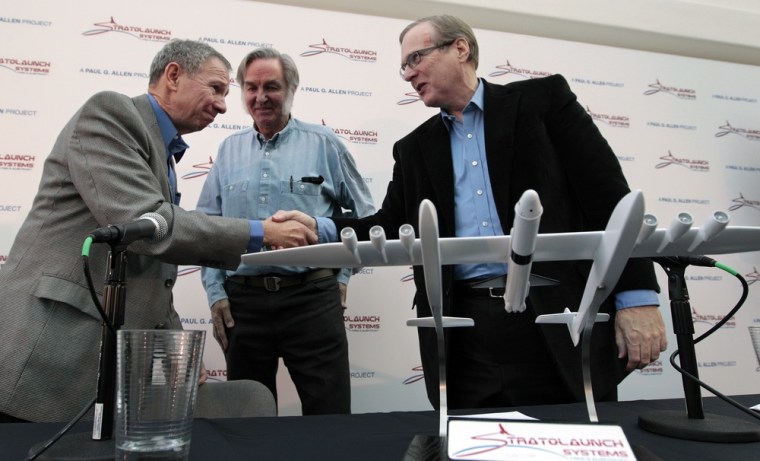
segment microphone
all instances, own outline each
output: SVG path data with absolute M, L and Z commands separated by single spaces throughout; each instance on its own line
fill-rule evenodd
M 166 219 L 161 215 L 155 212 L 150 212 L 144 214 L 134 221 L 125 224 L 117 225 L 110 225 L 94 230 L 90 235 L 92 238 L 93 243 L 118 243 L 127 245 L 137 240 L 144 239 L 149 239 L 153 242 L 157 242 L 162 240 L 167 236 L 168 226 Z

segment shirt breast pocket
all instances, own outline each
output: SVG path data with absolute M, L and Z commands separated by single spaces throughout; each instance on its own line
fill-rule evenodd
M 280 192 L 283 199 L 281 209 L 295 209 L 308 212 L 315 207 L 322 192 L 322 186 L 318 184 L 307 183 L 299 180 L 282 180 L 280 184 Z

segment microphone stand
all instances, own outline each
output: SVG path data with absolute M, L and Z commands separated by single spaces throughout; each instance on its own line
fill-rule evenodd
M 124 323 L 124 308 L 126 296 L 126 245 L 118 244 L 112 244 L 108 256 L 108 270 L 106 276 L 104 288 L 104 310 L 110 326 L 104 322 L 102 327 L 97 391 L 93 429 L 93 440 L 106 440 L 112 438 L 113 430 L 115 399 L 116 367 L 116 332 Z
M 107 262 L 108 266 L 104 284 L 103 307 L 108 323 L 103 322 L 102 326 L 97 387 L 92 432 L 80 432 L 59 440 L 39 456 L 39 460 L 86 460 L 109 461 L 115 459 L 115 445 L 113 439 L 114 414 L 115 402 L 117 331 L 124 325 L 126 290 L 126 266 L 127 260 L 126 249 L 127 245 L 119 242 L 109 243 L 111 248 L 108 254 Z
M 760 431 L 757 426 L 746 421 L 720 415 L 705 414 L 703 410 L 700 385 L 696 382 L 683 374 L 682 379 L 686 405 L 686 414 L 680 411 L 651 411 L 639 416 L 638 423 L 641 428 L 654 433 L 671 437 L 698 441 L 721 442 L 748 442 L 760 440 Z M 664 269 L 668 276 L 668 287 L 674 332 L 676 336 L 681 369 L 698 379 L 698 369 L 693 337 L 694 333 L 693 320 L 685 278 L 685 269 L 689 264 L 677 258 L 660 257 L 652 259 Z

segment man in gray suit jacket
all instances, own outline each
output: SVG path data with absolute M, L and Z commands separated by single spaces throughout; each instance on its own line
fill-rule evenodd
M 65 421 L 77 414 L 95 396 L 101 328 L 101 319 L 91 299 L 80 257 L 83 242 L 92 230 L 106 225 L 130 222 L 151 211 L 162 215 L 168 223 L 167 235 L 159 241 L 137 241 L 128 246 L 126 278 L 127 282 L 124 329 L 182 328 L 172 304 L 171 291 L 177 276 L 177 265 L 199 265 L 232 269 L 238 268 L 241 254 L 266 246 L 285 247 L 314 243 L 316 235 L 298 222 L 280 223 L 208 216 L 179 208 L 173 166 L 187 147 L 180 135 L 201 130 L 226 111 L 225 98 L 229 89 L 231 64 L 220 54 L 204 43 L 175 39 L 162 48 L 151 63 L 148 93 L 132 98 L 113 92 L 101 92 L 90 98 L 64 127 L 45 163 L 41 182 L 30 212 L 17 235 L 7 261 L 0 272 L 0 420 Z M 94 245 L 90 253 L 91 271 L 95 288 L 103 288 L 108 247 Z

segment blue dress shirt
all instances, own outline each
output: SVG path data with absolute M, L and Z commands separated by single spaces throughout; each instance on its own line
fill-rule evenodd
M 179 162 L 188 146 L 179 134 L 172 122 L 164 110 L 160 106 L 152 95 L 148 93 L 148 98 L 155 113 L 166 151 L 169 182 L 174 204 L 178 206 L 181 195 L 177 189 L 177 183 L 175 170 L 174 166 L 175 162 Z

